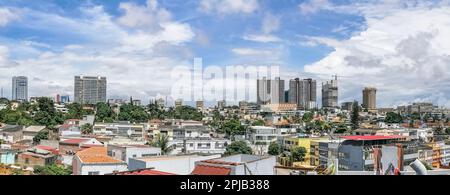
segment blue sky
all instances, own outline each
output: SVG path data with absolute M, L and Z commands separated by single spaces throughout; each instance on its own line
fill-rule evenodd
M 380 88 L 380 106 L 390 106 L 419 101 L 430 101 L 448 106 L 448 96 L 439 85 L 429 90 L 426 82 L 414 83 L 418 89 L 392 97 L 390 92 L 402 89 L 403 81 L 410 76 L 398 78 L 392 73 L 410 71 L 412 75 L 430 71 L 429 75 L 436 75 L 444 80 L 448 65 L 446 52 L 435 52 L 435 48 L 447 48 L 447 42 L 438 43 L 440 36 L 433 32 L 447 32 L 445 21 L 420 22 L 428 15 L 437 19 L 446 17 L 448 5 L 447 1 L 415 1 L 293 0 L 130 0 L 81 0 L 77 1 L 43 0 L 0 0 L 0 51 L 0 84 L 4 87 L 7 97 L 10 87 L 10 76 L 19 74 L 30 77 L 30 96 L 49 96 L 72 93 L 72 76 L 78 74 L 108 75 L 110 86 L 108 93 L 110 97 L 125 97 L 129 95 L 144 99 L 153 96 L 170 93 L 167 86 L 171 68 L 192 63 L 193 57 L 202 57 L 205 65 L 265 65 L 276 64 L 282 67 L 282 75 L 287 80 L 294 77 L 313 77 L 322 82 L 331 78 L 333 74 L 343 75 L 341 85 L 341 102 L 360 98 L 362 87 L 369 85 Z M 399 53 L 399 46 L 422 33 L 431 33 L 432 38 L 417 38 L 417 44 L 428 44 L 433 51 L 426 51 L 429 55 L 419 59 Z M 422 66 L 431 56 L 443 57 L 439 62 L 433 64 L 443 71 L 435 72 Z M 413 21 L 408 21 L 409 16 L 416 15 L 420 11 L 424 16 Z M 401 35 L 388 27 L 406 31 Z M 407 89 L 413 86 L 408 82 Z

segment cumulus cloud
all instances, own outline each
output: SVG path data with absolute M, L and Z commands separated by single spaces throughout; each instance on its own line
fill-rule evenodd
M 391 106 L 408 103 L 412 101 L 421 100 L 431 101 L 438 104 L 450 106 L 450 97 L 445 94 L 450 94 L 450 78 L 450 41 L 447 36 L 450 32 L 450 8 L 446 5 L 439 5 L 443 7 L 431 7 L 427 4 L 406 5 L 397 3 L 397 4 L 378 5 L 362 4 L 355 6 L 360 14 L 365 17 L 367 29 L 346 40 L 338 40 L 322 37 L 310 37 L 309 42 L 326 45 L 336 50 L 318 62 L 307 65 L 304 69 L 307 72 L 329 75 L 336 74 L 344 76 L 341 82 L 342 102 L 360 98 L 362 87 L 367 86 L 375 86 L 379 88 L 379 106 Z M 381 8 L 391 10 L 385 13 Z
M 5 8 L 0 8 L 0 27 L 7 25 L 7 24 L 13 20 L 18 18 L 18 15 L 14 13 L 9 9 Z
M 242 38 L 245 40 L 257 42 L 267 43 L 274 42 L 279 42 L 282 40 L 278 37 L 273 35 L 259 34 L 253 34 L 249 35 L 246 35 Z
M 172 20 L 168 11 L 158 5 L 157 1 L 149 0 L 144 6 L 130 3 L 121 3 L 120 8 L 123 12 L 120 16 L 115 17 L 105 12 L 102 6 L 89 6 L 80 8 L 82 16 L 78 18 L 71 18 L 52 13 L 47 13 L 23 8 L 23 23 L 18 24 L 44 33 L 59 34 L 69 33 L 73 43 L 57 48 L 46 49 L 45 44 L 28 41 L 11 41 L 7 47 L 0 47 L 0 77 L 5 79 L 0 79 L 0 86 L 10 86 L 10 78 L 14 75 L 23 75 L 33 79 L 29 83 L 30 96 L 52 96 L 56 94 L 66 94 L 73 95 L 73 76 L 78 75 L 99 75 L 108 77 L 108 96 L 112 98 L 124 98 L 128 95 L 147 101 L 153 96 L 159 93 L 169 94 L 172 81 L 170 75 L 173 67 L 191 64 L 192 51 L 185 45 L 194 40 L 195 34 L 189 24 L 179 22 Z M 16 60 L 15 64 L 8 60 L 9 49 L 18 47 L 23 48 L 18 51 L 31 51 L 28 56 Z M 147 23 L 146 18 L 153 22 Z
M 225 15 L 228 14 L 233 14 L 242 13 L 247 14 L 252 13 L 258 10 L 260 6 L 258 0 L 201 0 L 199 9 L 204 12 L 209 13 L 217 13 Z

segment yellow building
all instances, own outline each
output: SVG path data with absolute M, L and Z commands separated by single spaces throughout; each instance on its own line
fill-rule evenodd
M 316 141 L 325 140 L 328 138 L 309 138 L 295 137 L 291 137 L 289 138 L 285 138 L 283 144 L 284 150 L 289 151 L 290 151 L 291 148 L 296 147 L 303 147 L 305 148 L 307 152 L 305 156 L 305 159 L 302 163 L 301 161 L 300 164 L 305 165 L 313 165 L 316 163 L 312 164 L 311 163 L 311 152 L 313 152 L 313 155 L 317 155 L 315 154 L 316 152 L 318 157 L 319 156 L 318 152 L 320 151 L 318 150 L 311 150 L 311 144 L 312 142 L 316 143 L 317 142 L 317 148 L 319 143 Z M 317 163 L 319 163 L 318 160 L 317 158 Z M 294 164 L 299 164 L 298 162 Z

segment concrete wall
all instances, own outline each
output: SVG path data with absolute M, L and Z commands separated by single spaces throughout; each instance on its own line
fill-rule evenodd
M 272 156 L 265 159 L 259 160 L 252 162 L 247 163 L 247 170 L 244 165 L 240 165 L 235 167 L 234 171 L 234 174 L 237 175 L 275 175 L 275 171 L 274 168 L 276 165 L 276 156 Z
M 129 165 L 129 169 L 132 170 L 150 168 L 155 168 L 155 170 L 172 173 L 180 175 L 188 175 L 194 170 L 196 162 L 200 161 L 213 159 L 222 157 L 219 155 L 211 155 L 209 156 L 196 156 L 174 157 L 168 157 L 165 159 L 150 161 L 145 162 L 145 160 L 134 159 L 130 159 Z

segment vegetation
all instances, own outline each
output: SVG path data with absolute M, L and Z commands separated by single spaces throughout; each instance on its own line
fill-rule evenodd
M 227 146 L 226 150 L 225 155 L 229 155 L 244 154 L 251 154 L 253 153 L 251 148 L 249 147 L 245 141 L 236 141 Z
M 231 120 L 227 120 L 222 123 L 218 130 L 219 133 L 225 133 L 228 137 L 232 137 L 235 135 L 244 135 L 246 131 L 246 127 L 243 125 L 241 123 L 238 119 L 229 119 Z
M 81 126 L 81 133 L 85 135 L 88 135 L 93 133 L 93 126 L 91 124 L 87 123 Z
M 151 144 L 152 146 L 157 147 L 161 149 L 161 153 L 164 155 L 168 154 L 174 149 L 170 146 L 169 145 L 169 137 L 166 135 L 159 134 L 158 136 L 157 134 L 156 140 L 155 138 Z
M 314 114 L 311 112 L 307 112 L 303 115 L 302 119 L 304 122 L 308 122 L 307 123 L 312 121 L 314 117 Z
M 129 121 L 133 123 L 142 122 L 146 122 L 150 117 L 143 107 L 130 104 L 125 104 L 120 107 L 120 111 L 118 116 L 118 120 L 123 121 Z
M 302 147 L 292 147 L 290 151 L 291 155 L 292 156 L 290 156 L 293 162 L 302 162 L 306 159 L 305 158 L 307 152 L 306 148 Z
M 109 105 L 105 103 L 97 103 L 96 106 L 96 116 L 95 121 L 98 122 L 108 122 L 108 123 L 112 122 L 116 119 L 116 115 L 115 114 Z
M 265 125 L 265 121 L 263 120 L 257 120 L 253 122 L 252 125 L 253 126 L 264 126 Z
M 279 144 L 275 142 L 272 142 L 269 146 L 268 150 L 268 154 L 270 155 L 277 156 L 281 153 L 282 150 Z
M 352 130 L 355 130 L 359 128 L 359 107 L 356 101 L 353 104 L 351 115 L 351 118 Z
M 39 132 L 38 133 L 33 139 L 33 143 L 35 144 L 39 144 L 41 140 L 47 140 L 49 137 L 49 132 L 48 130 L 44 130 Z
M 403 117 L 399 114 L 392 112 L 390 112 L 386 114 L 386 117 L 385 122 L 388 123 L 402 123 L 403 121 Z
M 34 168 L 34 172 L 32 172 L 36 175 L 71 175 L 72 173 L 72 167 L 70 166 L 65 167 L 67 166 L 52 164 L 54 165 L 42 166 L 35 166 Z

